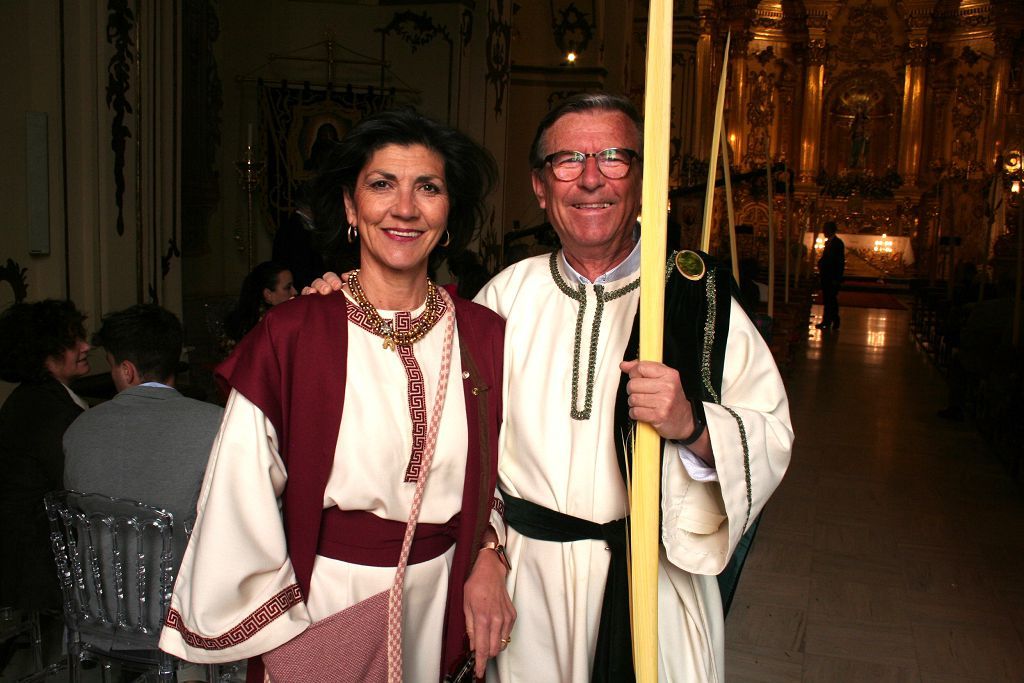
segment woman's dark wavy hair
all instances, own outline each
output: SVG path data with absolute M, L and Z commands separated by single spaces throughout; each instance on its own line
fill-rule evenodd
M 264 289 L 273 290 L 277 283 L 278 274 L 288 269 L 286 267 L 271 261 L 258 263 L 243 280 L 237 305 L 225 318 L 225 334 L 234 341 L 240 341 L 260 320 L 265 312 L 270 308 L 263 296 Z
M 410 146 L 421 145 L 439 154 L 444 163 L 446 185 L 449 197 L 449 210 L 447 226 L 451 240 L 447 247 L 437 246 L 431 256 L 431 265 L 436 266 L 444 256 L 456 254 L 464 250 L 485 218 L 485 199 L 497 180 L 497 168 L 493 155 L 462 132 L 426 117 L 410 107 L 378 113 L 361 121 L 339 142 L 333 145 L 310 188 L 310 203 L 313 210 L 318 243 L 332 267 L 346 267 L 358 262 L 359 244 L 347 242 L 348 226 L 343 199 L 346 192 L 353 196 L 358 175 L 375 152 L 388 145 Z
M 33 303 L 16 303 L 0 314 L 0 379 L 11 383 L 30 382 L 42 382 L 52 376 L 45 366 L 45 361 L 51 357 L 58 357 L 86 336 L 83 324 L 86 316 L 77 310 L 73 302 L 49 299 Z

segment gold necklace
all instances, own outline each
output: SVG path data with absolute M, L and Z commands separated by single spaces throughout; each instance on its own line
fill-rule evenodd
M 409 330 L 400 332 L 395 331 L 392 321 L 384 320 L 373 305 L 369 302 L 358 280 L 358 269 L 349 274 L 348 285 L 354 299 L 367 318 L 367 323 L 372 333 L 383 338 L 383 349 L 394 349 L 398 346 L 411 346 L 425 336 L 441 317 L 437 308 L 438 296 L 436 286 L 427 278 L 427 292 L 424 313 L 414 322 Z

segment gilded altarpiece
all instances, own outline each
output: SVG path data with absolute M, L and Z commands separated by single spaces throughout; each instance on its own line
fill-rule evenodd
M 830 176 L 854 174 L 873 176 L 881 176 L 896 169 L 899 109 L 898 93 L 891 77 L 887 74 L 878 70 L 860 69 L 836 79 L 826 94 L 825 105 L 826 122 L 823 128 L 825 135 L 822 146 L 821 169 Z
M 902 92 L 903 58 L 897 46 L 905 42 L 901 29 L 902 22 L 891 7 L 868 3 L 851 5 L 837 15 L 834 25 L 837 34 L 828 65 L 831 75 L 825 88 L 821 148 L 821 169 L 830 176 L 849 174 L 864 176 L 880 176 L 896 169 L 898 149 L 901 98 Z

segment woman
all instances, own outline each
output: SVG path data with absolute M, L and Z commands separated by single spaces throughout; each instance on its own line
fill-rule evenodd
M 229 350 L 249 332 L 263 317 L 270 308 L 296 296 L 292 273 L 284 267 L 270 261 L 266 261 L 257 265 L 244 279 L 236 308 L 229 313 L 225 321 L 226 348 Z
M 428 261 L 442 249 L 463 249 L 482 215 L 484 197 L 497 175 L 492 157 L 467 137 L 409 110 L 382 113 L 361 122 L 333 149 L 313 191 L 317 226 L 337 226 L 323 238 L 335 259 L 346 249 L 358 252 L 360 265 L 343 293 L 297 299 L 271 310 L 217 373 L 232 389 L 201 492 L 196 529 L 183 561 L 160 647 L 193 662 L 216 662 L 265 654 L 342 611 L 391 587 L 422 464 L 429 458 L 432 414 L 442 397 L 436 442 L 404 582 L 401 676 L 408 681 L 436 681 L 460 667 L 471 648 L 476 654 L 476 674 L 509 640 L 515 613 L 504 587 L 503 525 L 495 497 L 503 322 L 490 311 L 462 299 L 451 300 L 427 279 Z M 318 680 L 364 680 L 360 674 L 345 676 L 320 659 Z M 251 659 L 249 681 L 263 674 Z M 283 528 L 277 511 L 282 498 Z M 450 356 L 450 372 L 441 371 Z
M 0 541 L 3 551 L 0 567 L 0 605 L 29 609 L 60 608 L 60 596 L 53 556 L 49 546 L 49 528 L 43 504 L 44 493 L 63 488 L 63 462 L 62 437 L 68 426 L 87 406 L 68 386 L 72 380 L 89 372 L 88 353 L 91 347 L 85 342 L 84 317 L 70 301 L 45 300 L 40 302 L 14 304 L 0 315 L 0 376 L 4 381 L 19 383 L 0 409 L 0 522 Z

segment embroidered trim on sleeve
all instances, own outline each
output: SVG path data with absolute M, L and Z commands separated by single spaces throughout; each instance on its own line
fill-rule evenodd
M 744 533 L 749 523 L 752 510 L 752 482 L 751 478 L 749 444 L 743 420 L 734 410 L 721 404 L 721 398 L 714 389 L 711 380 L 711 355 L 715 337 L 715 329 L 717 310 L 716 269 L 708 269 L 705 281 L 705 289 L 708 313 L 704 324 L 704 336 L 701 363 L 701 378 L 705 389 L 712 398 L 714 402 L 723 408 L 736 420 L 742 445 L 747 508 L 743 529 Z
M 237 625 L 222 635 L 214 638 L 207 638 L 190 630 L 186 627 L 180 614 L 173 608 L 169 610 L 166 621 L 167 626 L 180 632 L 184 641 L 191 647 L 206 650 L 221 650 L 243 643 L 295 605 L 302 602 L 301 590 L 297 584 L 292 584 L 278 593 L 250 614 Z
M 735 411 L 725 405 L 721 406 L 736 420 L 739 430 L 743 454 L 744 471 L 746 490 L 747 509 L 746 516 L 743 527 L 743 532 L 746 532 L 752 509 L 752 483 L 751 479 L 749 447 L 744 423 L 742 419 Z

